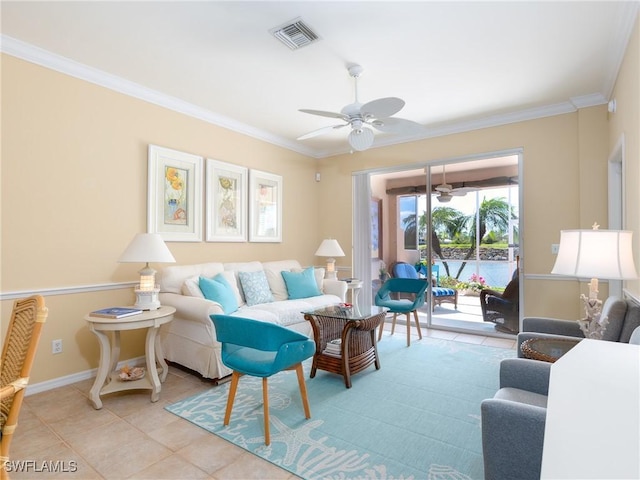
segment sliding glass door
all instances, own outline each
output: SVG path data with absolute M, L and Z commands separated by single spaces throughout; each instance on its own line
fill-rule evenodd
M 391 247 L 385 249 L 382 259 L 387 266 L 399 261 L 410 263 L 424 276 L 431 275 L 437 286 L 458 290 L 458 305 L 444 303 L 433 308 L 425 307 L 421 313 L 425 318 L 422 322 L 430 327 L 495 334 L 494 324 L 483 321 L 478 294 L 481 288 L 503 289 L 512 278 L 521 250 L 520 233 L 520 176 L 521 152 L 517 151 L 508 154 L 438 162 L 411 169 L 368 173 L 370 187 L 367 193 L 382 199 L 389 217 L 382 225 L 383 244 Z M 376 265 L 365 266 L 374 282 L 377 276 Z

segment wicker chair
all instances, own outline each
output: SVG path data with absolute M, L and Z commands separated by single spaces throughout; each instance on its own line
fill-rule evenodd
M 16 426 L 25 391 L 36 352 L 40 334 L 48 313 L 43 297 L 38 295 L 15 301 L 4 343 L 0 366 L 0 459 L 1 463 L 0 478 L 8 478 L 4 465 L 9 461 L 9 448 Z
M 484 289 L 480 291 L 480 302 L 484 322 L 491 322 L 495 324 L 495 329 L 502 332 L 516 334 L 519 332 L 519 270 L 516 269 L 510 281 L 502 293 L 489 289 Z

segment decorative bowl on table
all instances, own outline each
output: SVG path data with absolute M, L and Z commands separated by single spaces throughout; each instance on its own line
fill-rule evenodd
M 353 306 L 352 304 L 346 303 L 342 303 L 337 306 L 337 307 L 340 313 L 347 314 L 351 313 Z
M 121 368 L 118 376 L 121 381 L 133 381 L 141 379 L 145 376 L 145 369 L 142 367 L 130 367 L 126 365 Z

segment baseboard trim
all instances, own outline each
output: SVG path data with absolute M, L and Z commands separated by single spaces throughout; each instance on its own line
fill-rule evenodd
M 69 385 L 96 377 L 98 368 L 84 371 L 33 384 L 28 385 L 24 396 L 29 396 Z M 130 359 L 119 361 L 116 367 L 117 369 L 122 368 L 126 363 L 132 366 L 145 365 L 145 356 L 141 356 Z

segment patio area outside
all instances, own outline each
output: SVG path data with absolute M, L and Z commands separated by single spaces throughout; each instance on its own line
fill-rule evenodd
M 479 296 L 459 295 L 457 309 L 450 303 L 445 303 L 435 307 L 432 313 L 432 321 L 431 328 L 443 329 L 455 331 L 466 331 L 484 335 L 510 338 L 514 336 L 496 331 L 494 323 L 483 321 Z M 418 311 L 419 318 L 422 326 L 426 326 L 428 312 L 431 307 L 431 303 L 426 303 Z M 404 317 L 399 315 L 398 319 L 399 321 Z

